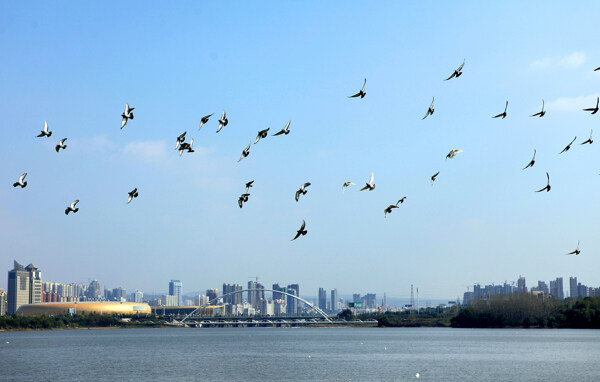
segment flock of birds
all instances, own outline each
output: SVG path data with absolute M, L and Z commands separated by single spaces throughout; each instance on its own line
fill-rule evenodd
M 186 142 L 186 130 L 176 138 L 175 150 L 182 156 L 184 152 L 193 153 L 193 138 Z M 268 137 L 269 128 L 258 131 L 254 142 L 250 142 L 242 152 L 238 162 L 249 156 L 251 146 Z M 124 128 L 130 120 L 134 119 L 133 109 L 127 102 L 121 115 L 122 119 L 120 129 Z M 238 204 L 241 209 L 249 199 L 249 190 L 253 186 L 254 180 L 245 184 L 245 191 L 238 199 Z M 312 184 L 305 181 L 295 193 L 295 200 L 299 203 L 300 196 L 308 194 L 307 188 Z M 407 199 L 405 195 L 394 204 L 391 204 L 384 209 L 384 218 Z M 217 133 L 229 124 L 226 112 L 224 109 L 218 122 Z M 369 180 L 360 191 L 371 191 L 375 190 L 374 173 L 372 172 Z M 27 173 L 23 173 L 12 186 L 24 188 L 29 184 L 25 180 Z M 306 223 L 304 219 L 292 241 L 307 234 Z M 465 59 L 463 62 L 445 81 L 460 77 L 465 64 Z M 347 97 L 363 99 L 366 95 L 366 77 L 362 87 L 356 94 Z M 289 120 L 282 129 L 271 136 L 289 135 L 290 131 L 291 120 Z M 64 211 L 67 216 L 70 212 L 77 213 L 79 200 L 74 200 Z M 45 137 L 50 138 L 52 133 L 49 128 L 46 120 L 43 128 L 37 138 Z M 422 120 L 434 114 L 435 97 L 434 96 Z M 529 116 L 540 118 L 546 116 L 545 103 L 542 98 L 542 106 L 540 111 Z M 56 152 L 67 149 L 66 138 L 62 138 L 55 147 Z M 581 110 L 595 114 L 599 111 L 600 97 L 597 97 L 596 107 L 586 108 Z M 128 195 L 127 204 L 139 196 L 138 188 L 134 188 Z M 212 113 L 201 118 L 198 131 L 204 126 L 215 113 Z M 549 172 L 546 172 L 547 178 L 546 186 L 534 192 L 551 191 Z M 446 159 L 452 159 L 463 150 L 453 149 L 446 155 Z M 492 117 L 503 119 L 507 117 L 508 99 L 503 112 Z M 532 167 L 535 163 L 536 150 L 534 149 L 533 158 L 522 170 Z M 578 240 L 577 248 L 566 255 L 580 255 L 580 244 Z M 575 137 L 559 154 L 569 151 L 577 137 Z M 579 145 L 593 144 L 592 130 L 588 139 Z M 347 181 L 342 184 L 343 193 L 347 187 L 356 184 L 351 181 Z M 432 187 L 439 173 L 439 171 L 430 177 Z M 600 67 L 593 70 L 600 71 Z

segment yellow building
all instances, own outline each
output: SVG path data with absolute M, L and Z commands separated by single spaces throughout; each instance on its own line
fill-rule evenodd
M 50 302 L 48 303 L 27 304 L 19 307 L 16 314 L 25 316 L 48 315 L 56 315 L 72 313 L 75 314 L 87 314 L 94 313 L 115 315 L 114 314 L 126 315 L 137 314 L 151 314 L 151 307 L 145 303 L 119 302 Z

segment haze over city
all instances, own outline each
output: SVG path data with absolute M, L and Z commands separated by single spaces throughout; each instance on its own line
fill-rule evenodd
M 600 116 L 581 111 L 596 104 L 600 82 L 600 54 L 595 50 L 598 3 L 572 4 L 568 9 L 549 2 L 456 5 L 452 3 L 418 4 L 387 2 L 373 4 L 205 3 L 138 5 L 71 3 L 39 3 L 26 7 L 14 2 L 0 3 L 0 46 L 5 53 L 0 68 L 0 138 L 5 144 L 0 153 L 0 264 L 0 287 L 5 285 L 14 260 L 37 265 L 44 273 L 44 280 L 68 283 L 99 279 L 103 285 L 160 293 L 170 279 L 182 280 L 185 292 L 219 288 L 224 282 L 243 284 L 257 276 L 267 285 L 299 283 L 308 294 L 335 288 L 342 294 L 375 292 L 379 298 L 409 298 L 411 284 L 419 288 L 422 299 L 456 299 L 475 283 L 499 283 L 526 275 L 529 284 L 573 275 L 590 285 L 600 285 L 597 228 L 600 157 L 598 144 L 580 145 L 600 122 Z M 180 155 L 175 149 L 176 137 L 186 130 L 196 152 Z M 270 127 L 269 136 L 251 147 L 249 156 L 238 163 L 241 152 L 260 130 Z M 126 102 L 135 108 L 135 117 L 121 131 L 121 113 Z M 249 180 L 255 180 L 249 199 L 240 210 L 237 200 Z M 384 219 L 384 209 L 405 195 L 407 200 Z M 216 134 L 219 116 L 225 108 L 230 123 Z M 23 172 L 28 172 L 26 189 L 11 187 Z M 53 132 L 51 138 L 36 138 L 46 121 Z M 305 181 L 312 184 L 296 203 L 294 193 Z M 373 172 L 377 188 L 359 193 Z M 290 242 L 304 219 L 308 234 Z M 65 208 L 77 198 L 79 212 L 65 216 Z M 443 82 L 465 60 L 462 76 Z M 506 119 L 491 119 L 509 100 Z M 127 205 L 127 192 L 138 187 L 140 196 Z M 348 98 L 360 89 L 367 78 L 365 98 Z M 422 120 L 434 95 L 436 113 Z M 550 173 L 551 192 L 534 193 L 546 185 L 546 172 Z M 67 136 L 67 149 L 55 152 L 57 141 Z M 542 118 L 528 117 L 540 110 L 543 98 L 547 114 Z M 273 137 L 289 121 L 291 134 Z M 464 150 L 453 159 L 443 159 L 452 148 Z M 536 166 L 522 171 L 536 149 Z M 201 116 L 216 114 L 198 131 Z M 577 139 L 569 152 L 558 154 L 576 135 Z M 565 256 L 581 242 L 579 256 Z M 357 183 L 342 191 L 344 181 Z M 433 188 L 429 178 L 439 171 Z

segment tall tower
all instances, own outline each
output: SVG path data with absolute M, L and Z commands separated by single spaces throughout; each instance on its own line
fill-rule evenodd
M 578 292 L 578 286 L 577 277 L 570 277 L 569 280 L 569 286 L 570 296 L 568 297 L 575 298 L 579 297 Z
M 411 283 L 411 296 L 410 301 L 411 309 L 414 309 L 414 293 L 413 286 Z
M 331 310 L 335 312 L 336 312 L 339 310 L 338 306 L 338 293 L 337 289 L 333 289 L 332 291 L 331 289 Z
M 318 306 L 321 310 L 325 311 L 327 306 L 326 305 L 326 290 L 323 288 L 319 288 L 318 293 Z

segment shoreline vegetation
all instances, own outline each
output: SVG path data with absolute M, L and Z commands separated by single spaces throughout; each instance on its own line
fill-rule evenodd
M 338 313 L 337 319 L 350 321 L 348 326 L 353 326 L 350 322 L 356 319 L 365 320 L 377 320 L 377 327 L 441 327 L 464 328 L 561 328 L 584 329 L 600 329 L 600 296 L 575 299 L 570 298 L 560 301 L 549 298 L 544 299 L 533 295 L 516 293 L 511 295 L 495 296 L 488 299 L 482 299 L 469 306 L 461 307 L 456 306 L 449 308 L 428 308 L 420 309 L 419 313 L 412 311 L 375 313 L 354 315 L 349 309 Z M 78 314 L 80 315 L 36 316 L 0 316 L 0 331 L 57 330 L 88 329 L 144 328 L 173 327 L 165 324 L 165 319 L 157 316 L 115 316 L 96 314 Z M 330 326 L 315 324 L 314 327 Z

